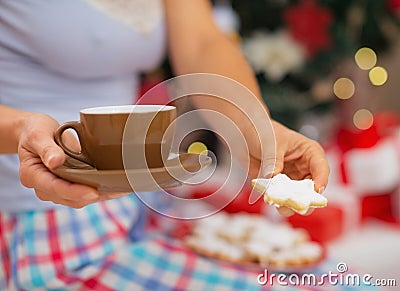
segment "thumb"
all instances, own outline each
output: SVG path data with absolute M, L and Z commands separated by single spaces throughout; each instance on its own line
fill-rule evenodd
M 262 176 L 266 178 L 270 178 L 275 175 L 283 171 L 284 165 L 284 153 L 279 151 L 278 150 L 274 156 L 275 157 L 265 158 L 263 159 Z
M 262 177 L 266 178 L 270 178 L 273 176 L 274 170 L 276 166 L 276 161 L 275 156 L 271 156 L 269 157 L 264 157 L 262 161 L 262 171 L 261 173 Z
M 54 140 L 53 135 L 47 132 L 37 132 L 34 139 L 32 139 L 31 144 L 31 148 L 33 152 L 40 156 L 41 159 L 47 168 L 52 169 L 56 168 L 60 166 L 64 163 L 65 159 L 65 155 L 63 150 L 56 144 Z
M 276 154 L 275 162 L 275 166 L 273 174 L 274 176 L 282 172 L 284 168 L 284 153 L 278 151 Z
M 45 148 L 41 156 L 42 161 L 43 161 L 47 168 L 52 169 L 58 168 L 59 167 L 63 164 L 65 160 L 65 156 L 64 151 L 60 148 L 54 143 L 54 144 L 49 146 Z

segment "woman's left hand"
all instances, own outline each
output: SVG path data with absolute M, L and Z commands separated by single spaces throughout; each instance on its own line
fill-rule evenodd
M 328 179 L 330 168 L 323 149 L 319 143 L 313 140 L 308 138 L 301 134 L 289 129 L 278 122 L 272 121 L 272 124 L 274 129 L 276 142 L 276 153 L 275 168 L 273 174 L 283 173 L 293 179 L 298 180 L 309 178 L 313 180 L 315 185 L 315 191 L 322 194 L 328 183 Z M 295 212 L 285 207 L 281 207 L 277 209 L 282 215 L 287 216 L 291 215 Z M 305 214 L 312 214 L 312 209 Z
M 329 166 L 323 149 L 319 143 L 306 137 L 303 135 L 287 128 L 281 124 L 274 121 L 272 122 L 275 134 L 276 142 L 276 161 L 273 176 L 279 173 L 283 173 L 294 179 L 299 180 L 309 178 L 313 180 L 315 184 L 315 190 L 319 193 L 323 192 L 328 182 L 329 171 Z

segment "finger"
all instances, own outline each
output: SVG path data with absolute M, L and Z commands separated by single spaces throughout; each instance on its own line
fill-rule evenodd
M 120 192 L 116 193 L 102 193 L 99 198 L 101 200 L 106 200 L 119 198 L 125 196 L 126 196 L 132 193 L 133 192 Z
M 47 172 L 49 173 L 45 173 L 48 187 L 47 188 L 54 193 L 57 193 L 58 197 L 68 200 L 73 201 L 81 201 L 89 203 L 92 203 L 99 200 L 100 195 L 95 188 L 80 184 L 68 182 L 68 181 L 61 179 L 52 174 L 53 173 Z
M 61 199 L 59 203 L 56 204 L 59 204 L 73 208 L 78 209 L 85 207 L 98 201 L 99 200 L 90 202 L 86 201 L 72 201 L 64 199 Z
M 310 163 L 310 169 L 311 175 L 315 185 L 315 189 L 318 193 L 322 194 L 325 189 L 328 183 L 329 171 L 330 173 L 329 165 L 327 161 L 324 157 L 323 154 L 316 154 L 311 158 Z
M 273 176 L 274 170 L 276 166 L 276 160 L 275 156 L 270 156 L 268 157 L 264 157 L 262 161 L 262 171 L 261 173 L 262 177 L 266 178 L 270 178 Z
M 65 146 L 70 149 L 76 152 L 80 152 L 81 151 L 81 147 L 79 141 L 72 133 L 67 130 L 62 135 L 62 139 Z
M 270 178 L 275 175 L 282 172 L 284 167 L 284 157 L 285 153 L 281 150 L 277 150 L 275 154 L 272 156 L 270 155 L 263 158 L 262 165 L 262 176 L 265 178 Z
M 35 190 L 35 192 L 38 198 L 44 201 L 49 201 L 53 203 L 70 207 L 75 208 L 77 209 L 82 208 L 92 203 L 97 202 L 97 200 L 95 201 L 82 201 L 84 200 L 79 201 L 75 201 L 59 198 L 58 197 L 42 191 L 40 190 Z
M 272 176 L 274 176 L 282 172 L 284 168 L 285 160 L 285 156 L 288 149 L 288 144 L 292 131 L 290 130 L 286 127 L 279 123 L 275 121 L 272 121 L 273 126 L 274 130 L 274 143 L 275 147 L 273 152 L 274 154 L 274 167 Z
M 281 150 L 277 150 L 276 154 L 275 165 L 273 174 L 274 176 L 282 172 L 284 168 L 284 162 L 285 152 Z
M 63 150 L 56 144 L 54 140 L 53 135 L 46 131 L 36 131 L 30 135 L 27 142 L 29 142 L 28 146 L 26 145 L 22 145 L 25 149 L 40 156 L 41 159 L 46 166 L 51 169 L 57 168 L 63 164 L 65 160 L 65 155 Z
M 308 172 L 310 171 L 308 167 L 308 166 L 305 168 L 301 170 L 297 167 L 292 165 L 292 162 L 287 162 L 289 163 L 285 163 L 284 169 L 282 172 L 292 179 L 295 180 L 301 180 L 309 178 L 311 179 L 312 178 L 310 173 Z M 295 162 L 299 163 L 298 161 Z
M 248 174 L 249 178 L 256 178 L 260 177 L 261 173 L 261 164 L 260 160 L 255 160 L 255 159 L 251 157 L 250 162 L 250 164 Z
M 288 217 L 294 214 L 295 212 L 292 210 L 284 206 L 280 206 L 282 207 L 278 207 L 277 210 L 281 216 Z
M 50 172 L 40 163 L 28 166 L 27 166 L 22 163 L 20 170 L 21 181 L 27 188 L 34 188 L 40 191 L 41 194 L 40 199 L 48 201 L 54 201 L 63 199 L 85 203 L 93 203 L 99 199 L 99 194 L 94 188 L 84 185 L 69 182 L 59 178 Z

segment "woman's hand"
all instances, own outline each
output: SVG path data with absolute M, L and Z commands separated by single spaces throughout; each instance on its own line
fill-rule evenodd
M 281 173 L 286 174 L 293 179 L 301 180 L 300 179 L 310 178 L 314 181 L 317 192 L 322 193 L 328 183 L 329 167 L 324 151 L 319 143 L 304 136 L 294 131 L 287 128 L 281 124 L 275 121 L 272 121 L 276 140 L 276 162 L 274 171 L 274 175 Z
M 19 130 L 18 154 L 20 161 L 20 180 L 24 186 L 34 189 L 39 199 L 76 208 L 80 208 L 97 201 L 107 199 L 114 198 L 127 194 L 99 194 L 96 189 L 88 186 L 72 183 L 57 177 L 50 172 L 49 169 L 54 169 L 62 165 L 65 159 L 65 155 L 63 151 L 54 141 L 54 133 L 59 125 L 54 119 L 47 115 L 39 114 L 30 114 L 22 124 Z M 67 136 L 69 144 L 77 146 L 77 140 L 71 135 Z
M 255 102 L 255 98 L 247 95 L 239 96 L 237 92 L 231 96 L 223 96 L 231 100 L 224 100 L 203 96 L 197 98 L 193 103 L 197 108 L 206 109 L 220 113 L 228 118 L 239 127 L 249 147 L 250 155 L 244 151 L 235 156 L 248 171 L 248 176 L 254 178 L 258 177 L 261 163 L 267 168 L 276 162 L 274 170 L 268 170 L 276 174 L 281 172 L 288 174 L 292 179 L 312 178 L 316 185 L 317 190 L 323 190 L 328 181 L 329 168 L 322 149 L 318 143 L 303 136 L 291 130 L 276 122 L 271 123 L 275 132 L 276 146 L 276 154 L 267 154 L 275 151 L 268 148 L 272 144 L 273 137 L 268 128 L 267 109 L 261 106 L 261 95 L 257 81 L 252 70 L 246 61 L 239 47 L 226 37 L 216 25 L 212 18 L 212 8 L 210 1 L 204 0 L 193 1 L 179 0 L 165 0 L 168 40 L 170 57 L 175 74 L 180 75 L 195 72 L 217 74 L 234 80 L 246 87 L 252 93 L 259 98 L 259 102 Z M 248 116 L 254 116 L 253 120 L 260 121 L 259 125 L 250 124 Z M 265 156 L 261 157 L 262 152 L 268 152 Z M 209 123 L 215 128 L 215 123 Z M 262 141 L 260 146 L 259 134 Z M 263 174 L 269 171 L 264 169 Z M 229 131 L 223 133 L 229 135 Z M 266 146 L 267 150 L 261 149 Z M 250 168 L 248 163 L 250 157 Z
M 298 180 L 309 178 L 313 180 L 315 185 L 315 190 L 321 195 L 328 183 L 328 178 L 330 170 L 324 151 L 319 143 L 304 136 L 294 131 L 287 128 L 281 124 L 275 121 L 272 121 L 272 125 L 274 129 L 276 144 L 276 150 L 275 167 L 272 175 L 283 173 L 289 176 L 290 178 Z M 287 216 L 293 214 L 293 211 L 285 207 L 281 207 L 277 209 L 281 214 Z M 310 214 L 312 210 L 307 213 Z

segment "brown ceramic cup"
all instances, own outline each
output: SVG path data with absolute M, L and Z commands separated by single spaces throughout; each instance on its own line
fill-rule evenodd
M 80 121 L 74 121 L 66 122 L 57 129 L 55 135 L 55 141 L 64 151 L 67 155 L 90 165 L 99 170 L 116 170 L 136 168 L 155 168 L 163 166 L 169 155 L 175 130 L 173 121 L 176 117 L 176 109 L 174 106 L 156 105 L 125 105 L 123 106 L 112 106 L 88 108 L 80 111 Z M 78 136 L 82 151 L 78 152 L 72 150 L 65 145 L 61 137 L 63 133 L 66 129 L 71 129 L 75 130 Z

